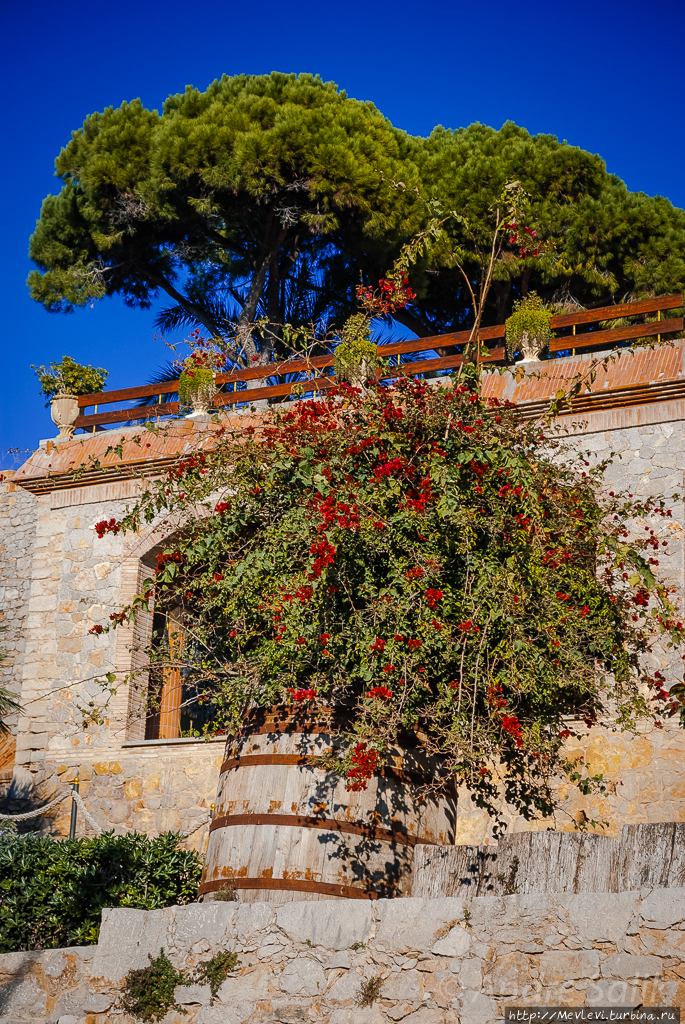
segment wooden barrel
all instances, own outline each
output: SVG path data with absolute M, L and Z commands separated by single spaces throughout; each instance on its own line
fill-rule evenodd
M 350 723 L 331 713 L 313 718 L 278 709 L 251 714 L 240 734 L 229 738 L 221 771 L 200 892 L 201 896 L 231 885 L 238 889 L 240 900 L 278 902 L 336 897 L 373 898 L 411 895 L 415 845 L 422 844 L 440 845 L 453 843 L 456 820 L 455 794 L 434 796 L 421 791 L 437 775 L 437 763 L 416 746 L 393 749 L 390 767 L 384 767 L 361 792 L 347 792 L 345 778 L 312 765 L 309 759 L 330 751 L 339 733 Z

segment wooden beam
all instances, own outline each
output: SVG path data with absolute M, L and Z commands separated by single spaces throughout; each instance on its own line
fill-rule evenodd
M 640 324 L 594 332 L 588 332 L 578 335 L 554 339 L 549 344 L 550 351 L 555 352 L 601 345 L 610 346 L 619 341 L 671 333 L 682 330 L 683 326 L 683 317 L 674 319 L 645 324 Z
M 551 319 L 551 328 L 555 329 L 575 325 L 589 323 L 658 311 L 664 309 L 676 309 L 683 306 L 683 294 L 674 294 L 632 303 L 628 303 L 597 308 L 576 313 L 556 315 Z

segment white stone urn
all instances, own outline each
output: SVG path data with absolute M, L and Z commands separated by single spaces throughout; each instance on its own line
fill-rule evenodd
M 523 331 L 522 335 L 518 343 L 518 347 L 522 355 L 521 362 L 530 362 L 537 361 L 542 350 L 547 342 L 541 340 L 536 337 L 531 337 L 527 331 Z
M 75 422 L 79 414 L 78 398 L 70 394 L 62 393 L 56 395 L 51 399 L 50 406 L 51 418 L 59 430 L 59 440 L 69 440 L 73 436 L 75 428 Z

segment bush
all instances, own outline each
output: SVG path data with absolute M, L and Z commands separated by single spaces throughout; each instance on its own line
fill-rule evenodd
M 151 909 L 192 902 L 195 898 L 202 865 L 197 853 L 179 848 L 181 836 L 168 832 L 154 838 L 136 832 L 122 836 L 106 833 L 96 838 L 58 841 L 44 835 L 0 836 L 0 953 L 4 952 L 96 943 L 99 933 L 101 910 L 106 907 L 124 907 Z

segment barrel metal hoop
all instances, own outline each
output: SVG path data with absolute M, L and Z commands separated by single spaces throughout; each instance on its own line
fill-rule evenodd
M 305 756 L 292 754 L 262 754 L 254 755 L 250 754 L 227 759 L 221 766 L 220 773 L 245 766 L 256 765 L 295 765 L 317 769 L 316 765 L 312 764 L 312 760 L 316 755 Z M 401 770 L 386 766 L 382 768 L 375 774 L 402 782 L 418 784 L 427 784 L 429 779 L 417 772 Z
M 368 891 L 353 886 L 335 883 L 318 882 L 307 880 L 268 878 L 227 877 L 222 879 L 202 883 L 197 891 L 199 896 L 231 886 L 238 889 L 274 890 L 318 893 L 324 895 L 356 899 L 365 899 L 374 900 L 378 899 L 378 894 L 372 891 Z
M 253 825 L 279 825 L 306 828 L 311 828 L 348 834 L 359 835 L 369 838 L 413 847 L 417 845 L 436 845 L 433 840 L 413 836 L 403 832 L 372 825 L 311 816 L 272 814 L 240 814 L 219 816 L 212 821 L 210 831 L 227 827 Z

